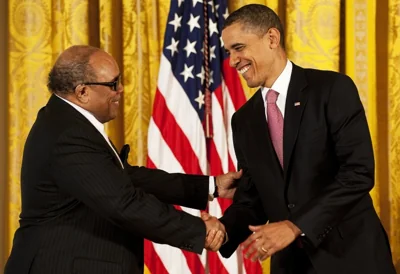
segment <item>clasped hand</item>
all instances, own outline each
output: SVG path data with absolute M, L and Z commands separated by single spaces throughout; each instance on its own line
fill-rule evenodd
M 214 251 L 218 251 L 224 241 L 226 232 L 224 226 L 217 218 L 212 216 L 205 212 L 201 212 L 201 217 L 204 222 L 206 226 L 206 233 L 207 235 L 205 241 L 205 248 L 208 250 Z

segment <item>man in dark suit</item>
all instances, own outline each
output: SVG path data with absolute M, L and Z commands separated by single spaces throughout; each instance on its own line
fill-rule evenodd
M 106 135 L 103 124 L 117 117 L 123 87 L 120 81 L 120 72 L 116 61 L 102 50 L 87 46 L 73 46 L 61 54 L 50 73 L 48 86 L 52 94 L 46 106 L 41 109 L 26 141 L 23 158 L 21 177 L 22 210 L 20 218 L 20 227 L 15 234 L 12 251 L 5 269 L 5 274 L 18 274 L 109 273 L 130 274 L 143 272 L 143 238 L 201 254 L 204 247 L 215 250 L 223 243 L 224 229 L 217 219 L 204 221 L 199 218 L 174 209 L 169 203 L 205 210 L 210 193 L 229 198 L 235 190 L 229 189 L 232 182 L 240 177 L 241 173 L 230 173 L 216 177 L 218 188 L 214 191 L 214 179 L 204 176 L 169 174 L 163 171 L 130 166 L 126 161 L 127 150 L 121 158 Z M 206 242 L 207 233 L 211 240 Z
M 364 111 L 355 85 L 348 76 L 336 72 L 302 68 L 288 61 L 284 48 L 284 32 L 278 16 L 265 5 L 246 5 L 234 12 L 227 18 L 222 34 L 225 48 L 230 55 L 230 65 L 240 72 L 250 87 L 262 87 L 232 118 L 232 126 L 235 149 L 239 165 L 244 171 L 232 204 L 221 219 L 228 233 L 228 242 L 219 249 L 223 257 L 229 257 L 243 240 L 247 256 L 262 260 L 272 256 L 271 273 L 276 274 L 290 273 L 349 274 L 361 273 L 366 274 L 395 273 L 389 244 L 386 233 L 375 211 L 369 192 L 374 185 L 374 161 L 370 135 Z

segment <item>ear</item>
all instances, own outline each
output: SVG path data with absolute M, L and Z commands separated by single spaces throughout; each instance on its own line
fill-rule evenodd
M 90 90 L 86 85 L 82 84 L 81 84 L 77 86 L 76 87 L 74 91 L 75 96 L 80 103 L 85 104 L 89 102 L 89 90 Z
M 269 44 L 271 49 L 278 48 L 280 45 L 281 35 L 278 29 L 274 28 L 270 28 L 268 31 L 267 35 L 269 40 Z

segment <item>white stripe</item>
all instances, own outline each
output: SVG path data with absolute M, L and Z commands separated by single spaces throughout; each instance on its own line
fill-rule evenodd
M 225 124 L 227 129 L 227 133 L 228 151 L 231 158 L 235 167 L 237 168 L 237 160 L 234 148 L 231 124 L 231 119 L 236 110 L 232 101 L 229 90 L 225 83 L 225 81 L 222 81 L 222 85 L 224 105 L 225 107 L 224 112 Z
M 161 58 L 158 83 L 158 89 L 166 101 L 167 107 L 175 118 L 177 123 L 187 137 L 195 154 L 199 161 L 199 165 L 203 174 L 207 174 L 207 161 L 205 135 L 200 119 L 196 119 L 198 115 L 191 103 L 187 95 L 180 84 L 176 79 L 172 72 L 171 65 L 166 57 L 162 54 Z
M 222 107 L 219 102 L 215 93 L 212 93 L 212 107 L 213 133 L 213 140 L 218 154 L 221 162 L 223 173 L 228 173 L 228 159 L 227 142 L 226 129 L 223 115 L 222 111 Z
M 168 172 L 178 172 L 182 173 L 183 169 L 181 165 L 172 152 L 168 145 L 164 140 L 159 130 L 152 117 L 150 120 L 148 138 L 148 154 L 150 158 L 156 167 L 160 169 L 164 170 Z
M 157 244 L 153 243 L 156 252 L 159 256 L 166 269 L 170 274 L 177 273 L 190 274 L 192 273 L 188 265 L 185 257 L 180 249 L 173 247 L 165 245 Z

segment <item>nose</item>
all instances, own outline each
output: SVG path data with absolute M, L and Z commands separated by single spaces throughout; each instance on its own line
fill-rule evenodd
M 230 58 L 229 61 L 230 68 L 231 67 L 237 67 L 238 63 L 239 65 L 240 59 L 236 54 L 231 54 L 229 58 Z
M 117 90 L 118 93 L 123 93 L 124 89 L 124 87 L 122 83 L 120 83 Z

